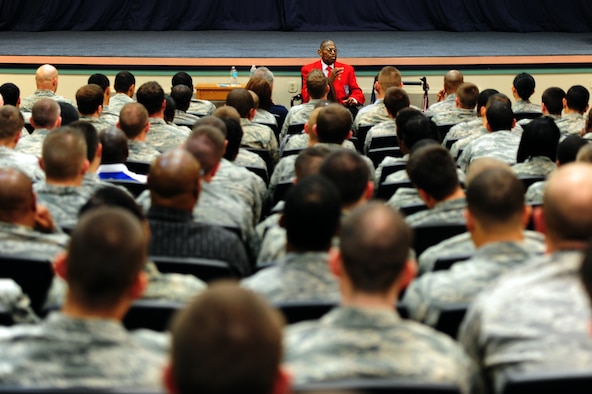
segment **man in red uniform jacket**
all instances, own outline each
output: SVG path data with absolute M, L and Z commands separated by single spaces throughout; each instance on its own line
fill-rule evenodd
M 333 87 L 336 101 L 347 106 L 354 106 L 362 105 L 365 100 L 364 94 L 358 85 L 353 67 L 349 65 L 337 62 L 336 61 L 338 51 L 333 41 L 326 40 L 321 43 L 318 53 L 321 59 L 313 63 L 303 66 L 301 70 L 302 80 L 302 94 L 303 102 L 309 102 L 309 97 L 306 86 L 306 79 L 309 72 L 314 69 L 320 69 L 328 76 L 330 83 Z

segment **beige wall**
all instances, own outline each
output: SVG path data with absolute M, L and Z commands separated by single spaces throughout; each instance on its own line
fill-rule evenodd
M 552 74 L 531 72 L 537 81 L 536 91 L 531 101 L 539 104 L 541 94 L 547 87 L 558 86 L 566 90 L 572 85 L 581 84 L 592 90 L 592 72 L 559 72 Z M 465 81 L 474 82 L 480 89 L 494 88 L 511 97 L 511 86 L 514 75 L 513 73 L 501 74 L 490 74 L 486 72 L 471 71 L 465 74 Z M 298 73 L 283 73 L 283 75 L 276 75 L 274 90 L 274 102 L 290 107 L 290 98 L 296 93 L 289 93 L 290 84 L 296 84 L 299 92 L 300 86 L 300 78 Z M 88 77 L 92 72 L 81 71 L 77 72 L 69 71 L 68 74 L 62 73 L 59 80 L 58 93 L 74 100 L 77 89 L 86 83 Z M 13 82 L 19 86 L 23 97 L 35 91 L 34 70 L 29 74 L 4 72 L 0 68 L 0 84 L 6 82 Z M 170 83 L 172 72 L 166 75 L 162 73 L 151 75 L 143 71 L 143 74 L 135 73 L 138 86 L 147 81 L 155 80 L 159 82 L 168 93 L 170 89 Z M 435 74 L 432 70 L 427 76 L 430 87 L 430 103 L 434 103 L 436 92 L 442 88 L 442 74 Z M 226 73 L 221 72 L 217 75 L 200 76 L 198 72 L 193 75 L 194 83 L 214 83 L 219 82 L 226 83 L 228 78 Z M 368 75 L 370 73 L 359 73 L 358 82 L 364 91 L 369 102 L 373 77 Z M 406 87 L 414 105 L 421 106 L 422 92 L 420 86 L 410 86 Z M 403 80 L 417 81 L 424 73 L 403 73 Z M 239 82 L 247 83 L 248 76 L 239 76 Z M 115 72 L 105 72 L 113 83 Z

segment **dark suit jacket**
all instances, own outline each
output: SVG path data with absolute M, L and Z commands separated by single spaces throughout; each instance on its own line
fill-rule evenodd
M 340 77 L 334 80 L 333 85 L 337 100 L 341 102 L 351 96 L 357 100 L 360 105 L 364 103 L 365 99 L 364 95 L 360 87 L 358 86 L 354 70 L 352 66 L 338 62 L 336 62 L 330 67 L 335 68 L 342 68 L 343 66 L 344 70 Z M 306 84 L 306 80 L 308 73 L 314 69 L 318 69 L 322 70 L 322 64 L 320 59 L 313 63 L 303 66 L 301 70 L 302 80 L 302 92 L 303 102 L 308 102 L 310 98 L 307 91 Z

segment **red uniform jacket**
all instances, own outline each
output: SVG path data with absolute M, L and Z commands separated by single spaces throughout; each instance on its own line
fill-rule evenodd
M 364 104 L 365 98 L 361 89 L 358 85 L 353 67 L 349 65 L 338 62 L 336 62 L 330 67 L 335 68 L 344 68 L 343 72 L 333 83 L 337 99 L 341 102 L 351 96 L 357 100 L 360 105 Z M 316 61 L 316 62 L 303 66 L 301 70 L 302 80 L 302 92 L 303 102 L 308 102 L 310 98 L 307 91 L 306 84 L 306 79 L 309 72 L 314 69 L 322 70 L 322 65 L 321 60 Z

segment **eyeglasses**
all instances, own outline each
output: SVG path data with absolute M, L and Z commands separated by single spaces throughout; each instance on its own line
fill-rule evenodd
M 337 54 L 338 53 L 338 49 L 336 48 L 324 48 L 323 51 L 325 51 L 329 53 L 333 53 Z

